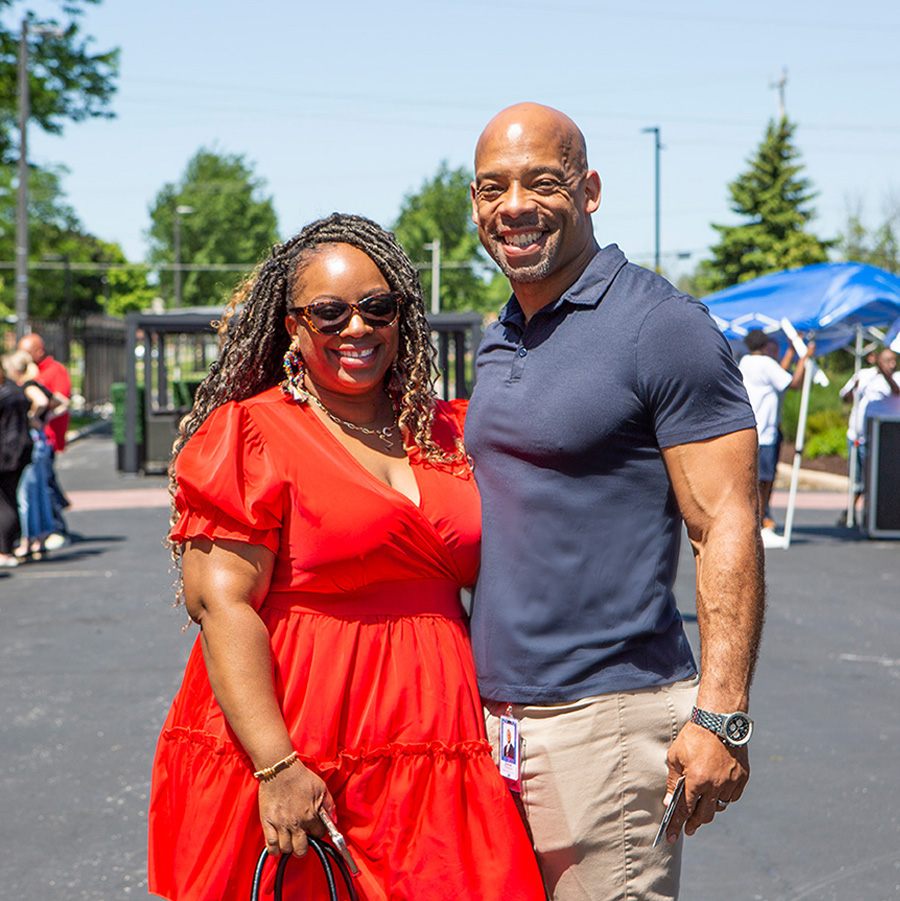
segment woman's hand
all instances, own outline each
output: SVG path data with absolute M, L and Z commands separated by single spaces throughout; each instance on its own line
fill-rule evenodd
M 287 758 L 294 749 L 274 688 L 272 654 L 268 630 L 256 611 L 268 592 L 276 555 L 264 547 L 233 541 L 200 538 L 190 539 L 183 555 L 184 591 L 189 614 L 201 627 L 201 644 L 212 689 L 230 725 L 257 771 Z M 307 853 L 306 833 L 324 837 L 326 831 L 317 814 L 322 807 L 331 816 L 335 805 L 323 781 L 298 760 L 258 786 L 259 815 L 269 854 L 292 853 L 299 856 Z
M 260 817 L 267 849 L 271 855 L 286 853 L 302 856 L 307 852 L 307 833 L 320 837 L 325 837 L 326 831 L 318 815 L 319 809 L 324 809 L 332 819 L 336 820 L 334 801 L 322 779 L 297 761 L 268 781 L 260 783 L 259 790 Z

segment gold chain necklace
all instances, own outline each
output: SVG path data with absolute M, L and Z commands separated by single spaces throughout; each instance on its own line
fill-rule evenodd
M 387 449 L 391 449 L 394 445 L 393 436 L 397 423 L 378 429 L 374 429 L 358 425 L 343 419 L 339 417 L 330 410 L 314 395 L 310 394 L 308 399 L 315 403 L 331 420 L 340 425 L 355 431 L 374 436 L 384 443 Z

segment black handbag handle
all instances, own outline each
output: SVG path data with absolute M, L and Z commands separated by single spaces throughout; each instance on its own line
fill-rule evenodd
M 346 886 L 350 901 L 359 901 L 352 877 L 346 864 L 334 847 L 329 842 L 307 835 L 308 846 L 313 850 L 322 865 L 328 888 L 330 901 L 340 901 L 332 867 L 337 866 Z M 269 856 L 267 849 L 263 848 L 257 863 L 252 884 L 251 901 L 259 901 L 260 886 L 266 861 Z M 283 853 L 278 860 L 274 888 L 274 901 L 282 901 L 282 892 L 285 869 L 292 855 Z

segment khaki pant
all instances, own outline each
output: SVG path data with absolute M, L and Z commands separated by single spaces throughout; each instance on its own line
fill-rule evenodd
M 688 718 L 696 698 L 698 678 L 661 687 L 588 698 L 573 703 L 547 706 L 512 705 L 512 715 L 519 719 L 522 744 L 522 792 L 514 795 L 533 842 L 549 898 L 558 901 L 666 901 L 677 898 L 683 838 L 671 846 L 663 840 L 655 849 L 651 846 L 663 814 L 667 769 L 665 753 Z M 495 759 L 499 759 L 499 717 L 507 711 L 507 704 L 488 702 L 485 708 L 488 737 L 493 746 Z

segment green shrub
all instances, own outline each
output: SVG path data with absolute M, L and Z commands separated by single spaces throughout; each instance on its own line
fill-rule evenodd
M 842 430 L 846 433 L 847 423 L 847 413 L 842 409 L 828 408 L 809 414 L 807 420 L 807 435 L 809 435 L 836 429 Z
M 846 430 L 850 407 L 841 400 L 839 391 L 849 376 L 847 373 L 829 373 L 830 385 L 826 387 L 813 384 L 810 393 L 807 421 L 807 442 L 820 431 L 831 429 L 839 426 Z M 786 441 L 795 442 L 801 396 L 801 391 L 790 390 L 785 393 L 782 410 L 782 431 Z
M 125 382 L 115 382 L 110 387 L 110 395 L 113 406 L 113 415 L 112 419 L 114 443 L 118 445 L 124 445 L 126 440 L 125 427 L 127 386 Z M 137 389 L 138 411 L 136 423 L 136 440 L 138 445 L 142 444 L 144 440 L 143 386 L 138 385 Z
M 79 430 L 98 421 L 98 417 L 97 416 L 85 414 L 71 414 L 70 416 L 68 429 L 73 430 Z
M 846 436 L 846 426 L 840 425 L 810 433 L 804 448 L 804 457 L 811 459 L 817 457 L 838 455 L 846 459 L 848 455 Z

